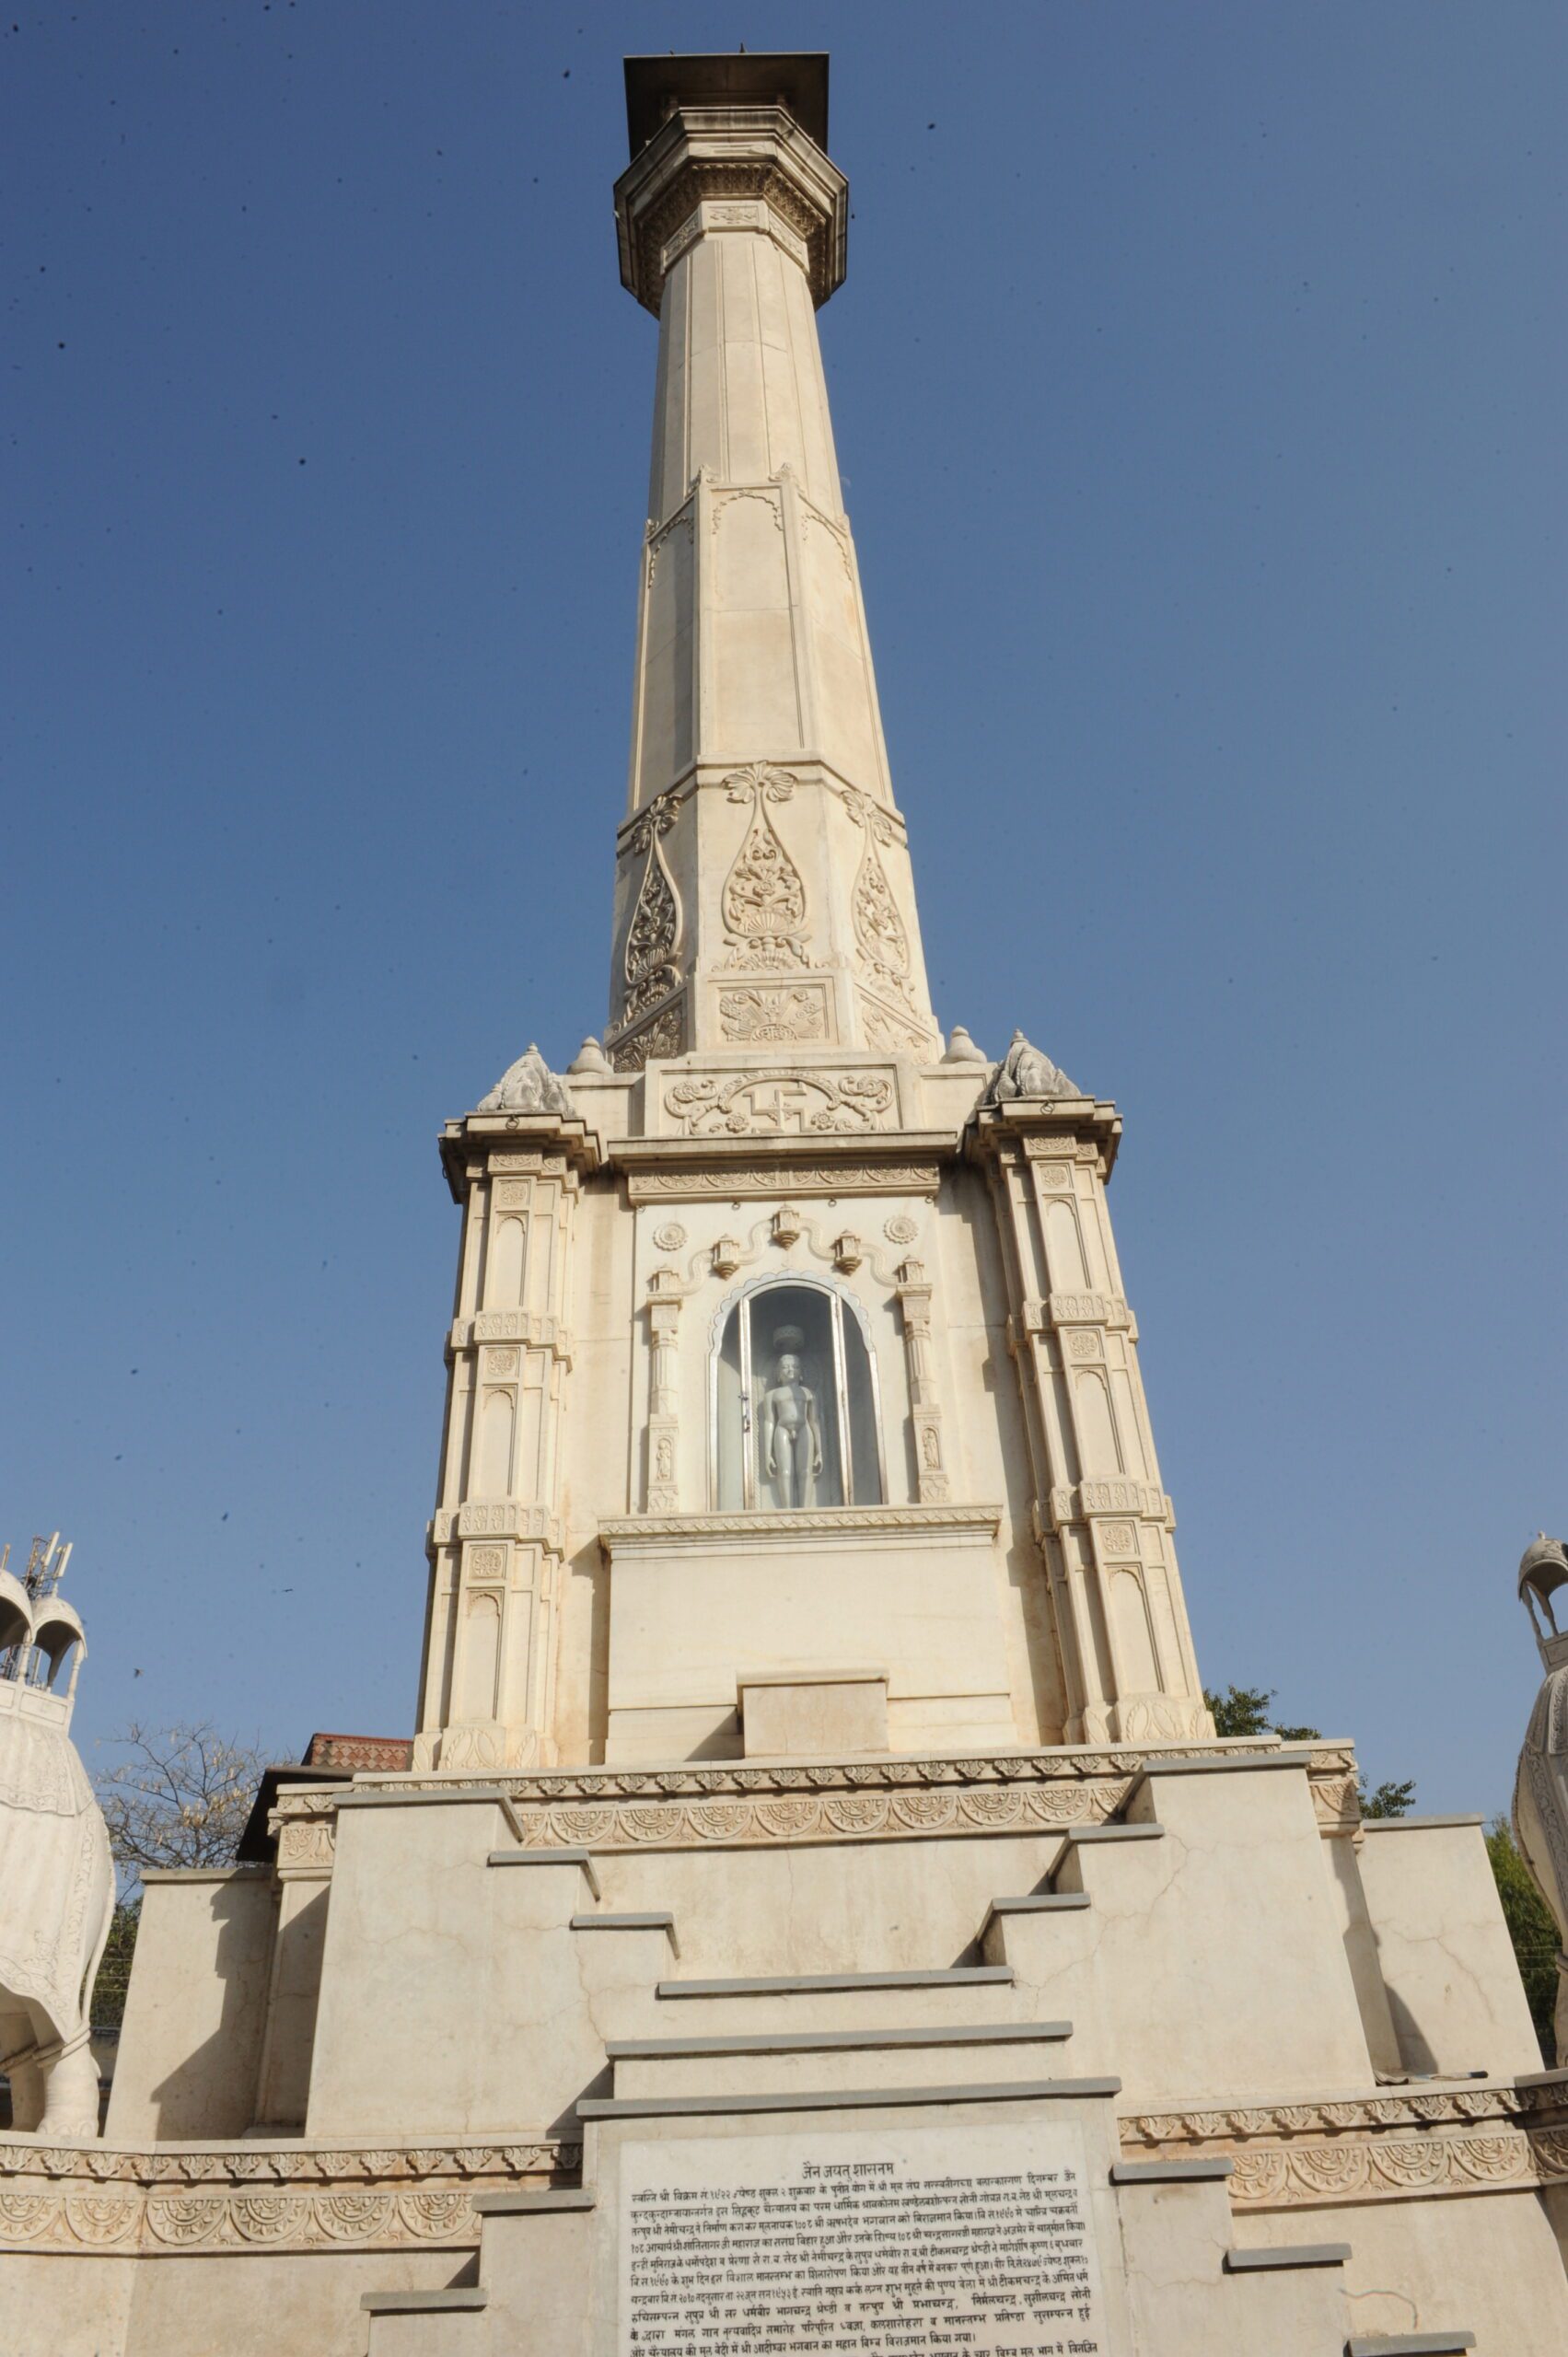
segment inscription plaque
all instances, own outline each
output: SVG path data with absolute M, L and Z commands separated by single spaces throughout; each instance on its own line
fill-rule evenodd
M 1109 2357 L 1082 2131 L 1074 2125 L 1042 2121 L 1022 2126 L 754 2135 L 628 2143 L 621 2149 L 619 2340 L 620 2357 Z

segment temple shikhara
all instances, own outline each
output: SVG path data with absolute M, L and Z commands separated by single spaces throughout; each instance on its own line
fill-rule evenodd
M 1345 2351 L 1558 2357 L 1568 2348 L 1568 2079 L 1544 2070 L 1476 1818 L 1362 1819 L 1353 1746 L 1216 1737 L 1204 1699 L 1108 1193 L 1122 1133 L 1115 1105 L 1050 1060 L 1050 975 L 1016 974 L 1022 1031 L 987 1053 L 932 1009 L 908 831 L 884 736 L 855 547 L 842 499 L 816 317 L 845 279 L 848 185 L 830 156 L 822 56 L 634 58 L 626 68 L 631 159 L 614 189 L 621 282 L 658 326 L 647 518 L 626 518 L 639 586 L 628 790 L 584 805 L 614 874 L 608 1018 L 572 1058 L 527 1051 L 439 1143 L 462 1225 L 412 1741 L 328 1745 L 267 1790 L 238 1866 L 150 1875 L 104 2134 L 0 2140 L 0 2349 L 29 2357 L 1342 2357 Z M 654 341 L 627 307 L 627 366 Z

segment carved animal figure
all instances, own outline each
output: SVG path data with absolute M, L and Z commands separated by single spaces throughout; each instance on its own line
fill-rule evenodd
M 0 2067 L 10 2079 L 14 2128 L 74 2139 L 99 2133 L 99 2080 L 91 2051 L 87 2005 L 114 1910 L 114 1875 L 106 1824 L 68 1731 L 77 1673 L 85 1650 L 80 1620 L 45 1579 L 23 1583 L 0 1568 Z M 63 1691 L 59 1681 L 69 1656 L 72 1667 Z

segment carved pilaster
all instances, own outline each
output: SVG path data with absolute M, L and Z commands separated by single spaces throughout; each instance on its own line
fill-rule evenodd
M 552 1757 L 555 1629 L 562 1550 L 557 1516 L 563 1417 L 570 1366 L 569 1273 L 580 1167 L 592 1157 L 579 1141 L 557 1134 L 563 1124 L 529 1121 L 526 1138 L 470 1120 L 465 1160 L 447 1154 L 448 1171 L 461 1170 L 465 1228 L 456 1315 L 448 1336 L 449 1387 L 439 1498 L 428 1541 L 433 1569 L 416 1766 L 482 1768 L 530 1765 Z
M 679 1273 L 671 1268 L 656 1268 L 650 1276 L 647 1323 L 650 1351 L 650 1374 L 645 1487 L 646 1512 L 658 1515 L 679 1510 L 679 1429 L 676 1350 L 680 1304 Z
M 1174 1516 L 1160 1483 L 1137 1362 L 1135 1326 L 1123 1298 L 1103 1188 L 1120 1128 L 1111 1109 L 1078 1099 L 1071 1107 L 1036 1102 L 985 1112 L 976 1125 L 973 1151 L 989 1167 L 1009 1288 L 1008 1343 L 1019 1376 L 1036 1488 L 1033 1520 L 1051 1593 L 1069 1708 L 1064 1736 L 1071 1742 L 1178 1739 L 1209 1731 L 1174 1552 Z
M 897 1293 L 902 1314 L 912 1417 L 914 1438 L 918 1501 L 923 1504 L 944 1504 L 949 1496 L 949 1481 L 944 1459 L 941 1409 L 935 1387 L 932 1351 L 932 1286 L 923 1263 L 912 1258 L 899 1267 Z

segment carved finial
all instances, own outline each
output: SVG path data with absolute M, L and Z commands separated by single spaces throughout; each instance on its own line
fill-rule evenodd
M 1019 1099 L 1047 1099 L 1075 1097 L 1082 1093 L 1052 1062 L 1016 1028 L 1005 1058 L 994 1075 L 983 1101 L 991 1105 Z
M 589 1035 L 584 1040 L 576 1055 L 567 1068 L 568 1076 L 602 1074 L 610 1074 L 612 1069 L 597 1037 Z
M 965 1027 L 956 1024 L 950 1030 L 947 1050 L 940 1061 L 945 1064 L 988 1064 L 991 1061 L 974 1040 Z
M 531 1042 L 523 1055 L 511 1065 L 493 1089 L 481 1101 L 476 1110 L 482 1113 L 551 1113 L 571 1117 L 575 1110 L 563 1081 L 548 1067 L 536 1045 Z

